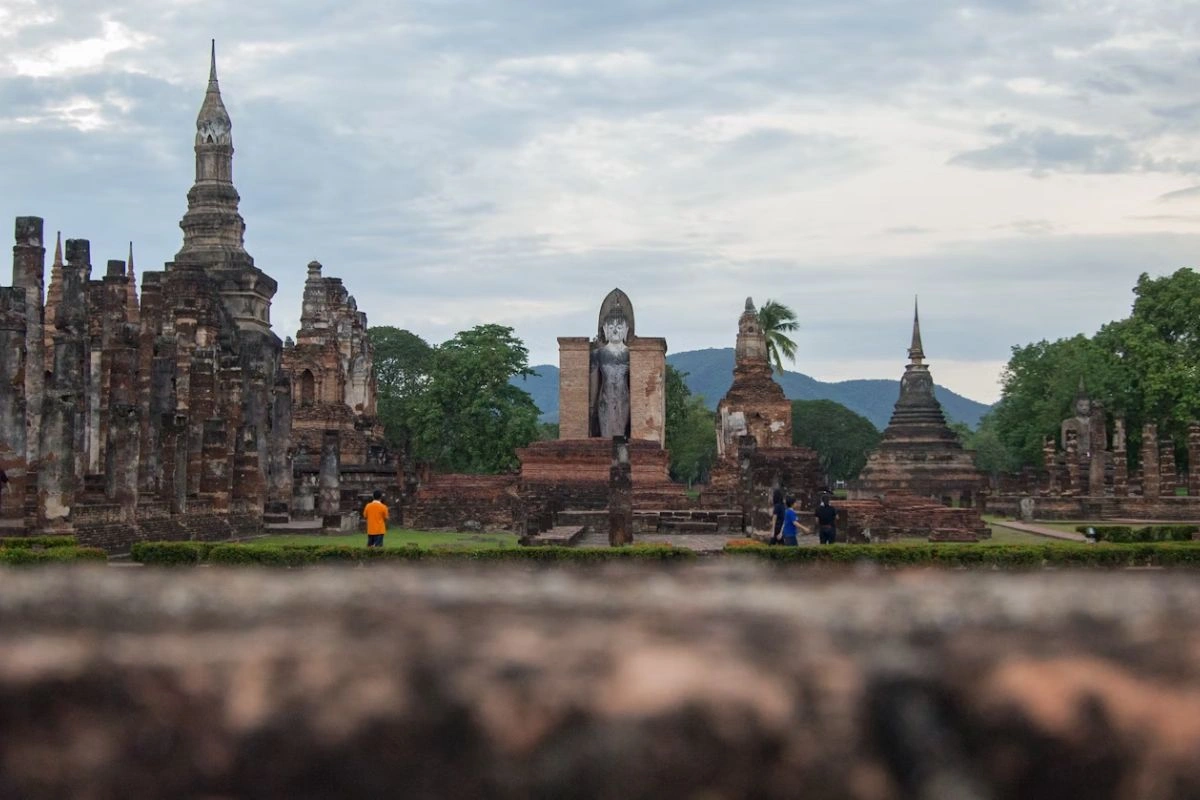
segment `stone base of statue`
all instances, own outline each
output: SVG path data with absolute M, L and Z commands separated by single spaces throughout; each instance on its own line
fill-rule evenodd
M 536 442 L 516 452 L 521 462 L 521 483 L 586 483 L 607 489 L 612 463 L 612 441 L 600 438 L 566 439 Z M 639 488 L 669 483 L 669 454 L 658 442 L 633 440 L 628 443 L 632 482 Z

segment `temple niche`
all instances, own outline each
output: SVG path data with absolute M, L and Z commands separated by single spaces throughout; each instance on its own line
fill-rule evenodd
M 583 337 L 560 337 L 560 388 L 560 439 L 610 438 L 615 435 L 624 435 L 632 441 L 641 440 L 665 445 L 665 339 L 638 336 L 635 332 L 633 304 L 621 289 L 614 289 L 602 302 L 597 325 L 597 335 L 594 340 Z
M 901 379 L 900 393 L 891 419 L 876 450 L 869 455 L 867 463 L 857 479 L 850 484 L 849 498 L 862 500 L 894 495 L 932 498 L 947 505 L 971 505 L 980 491 L 986 486 L 985 477 L 976 469 L 971 453 L 964 450 L 956 434 L 947 426 L 941 406 L 934 394 L 934 384 L 929 368 L 925 363 L 917 310 L 914 306 L 914 318 L 908 365 Z
M 517 452 L 521 462 L 521 482 L 539 487 L 589 485 L 593 487 L 608 486 L 612 456 L 612 437 L 618 436 L 628 439 L 633 484 L 641 488 L 669 483 L 669 461 L 665 445 L 665 356 L 667 347 L 665 339 L 637 335 L 634 310 L 630 297 L 616 288 L 603 299 L 597 319 L 595 337 L 560 337 L 559 440 L 533 443 Z

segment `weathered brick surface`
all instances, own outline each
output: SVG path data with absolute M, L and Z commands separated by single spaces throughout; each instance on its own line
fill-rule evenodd
M 0 585 L 0 704 L 3 795 L 15 797 L 552 797 L 957 798 L 1184 798 L 1199 795 L 1200 587 L 1189 577 L 1168 574 L 1050 575 L 907 573 L 791 572 L 723 564 L 697 567 L 558 571 L 544 581 L 527 569 L 453 570 L 431 569 L 308 570 L 302 575 L 248 571 L 58 570 L 9 574 Z
M 586 439 L 589 435 L 589 378 L 591 341 L 586 337 L 560 337 L 558 341 L 560 365 L 559 380 L 559 434 L 562 439 Z

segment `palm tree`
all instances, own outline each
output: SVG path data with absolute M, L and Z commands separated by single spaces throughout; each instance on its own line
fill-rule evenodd
M 794 363 L 797 344 L 786 334 L 799 329 L 796 313 L 786 305 L 769 299 L 758 310 L 758 320 L 766 341 L 768 359 L 776 372 L 783 373 L 782 357 Z

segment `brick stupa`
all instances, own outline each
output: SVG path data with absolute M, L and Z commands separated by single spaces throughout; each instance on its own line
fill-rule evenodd
M 718 450 L 721 457 L 736 458 L 738 436 L 753 435 L 761 448 L 783 448 L 792 446 L 792 425 L 791 404 L 779 383 L 774 380 L 768 356 L 767 345 L 752 298 L 747 298 L 744 311 L 738 323 L 733 384 L 718 405 Z
M 974 465 L 972 454 L 964 449 L 955 433 L 947 426 L 942 409 L 934 394 L 933 380 L 924 358 L 917 311 L 915 306 L 912 339 L 908 352 L 909 362 L 901 381 L 900 393 L 890 421 L 876 450 L 870 454 L 866 465 L 850 489 L 851 499 L 864 499 L 892 495 L 908 495 L 933 498 L 947 504 L 969 503 L 985 484 L 984 478 Z

